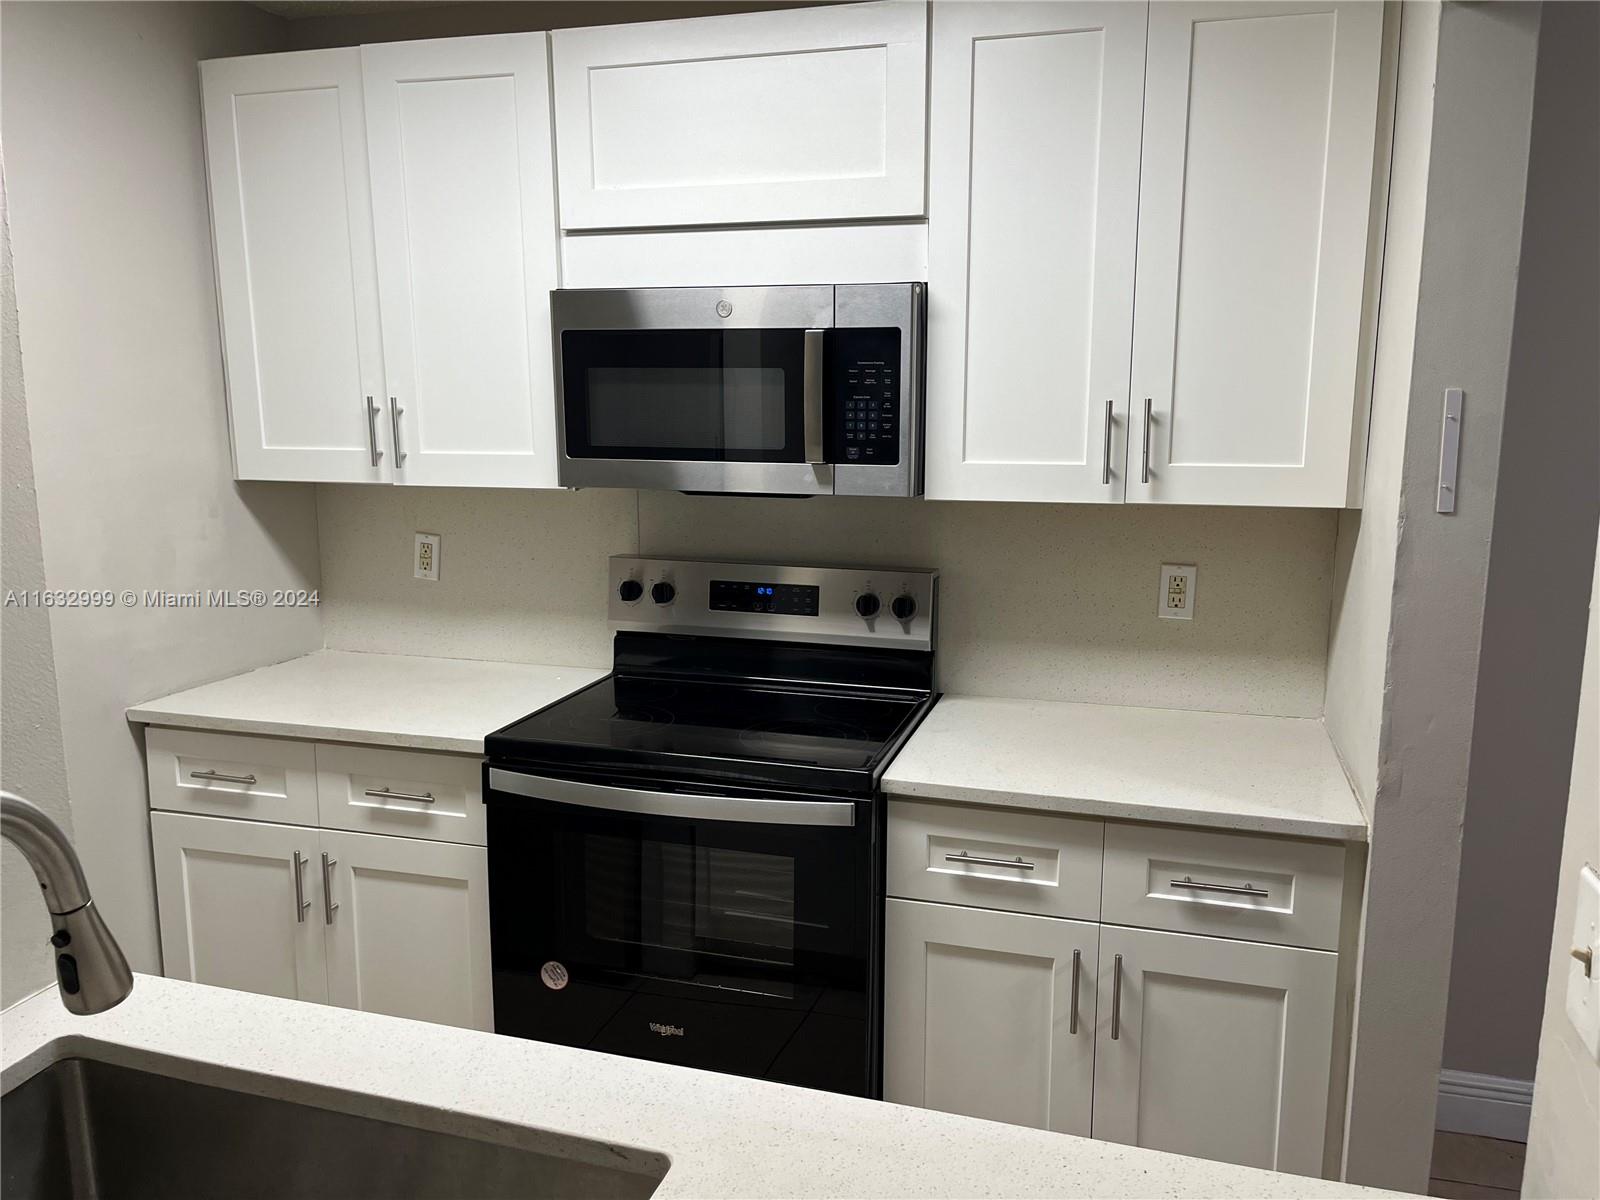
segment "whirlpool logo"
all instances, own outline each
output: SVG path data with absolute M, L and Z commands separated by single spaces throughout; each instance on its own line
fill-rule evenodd
M 683 1037 L 685 1033 L 684 1027 L 652 1021 L 648 1023 L 648 1028 L 653 1032 L 663 1037 Z

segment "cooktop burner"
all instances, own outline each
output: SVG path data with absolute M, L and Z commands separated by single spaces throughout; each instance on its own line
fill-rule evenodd
M 710 769 L 719 776 L 759 775 L 762 764 L 854 772 L 869 771 L 924 702 L 922 697 L 818 695 L 815 691 L 724 682 L 696 684 L 613 675 L 492 735 L 485 746 L 490 757 L 528 761 L 552 756 L 568 764 L 603 769 L 628 761 L 651 762 L 662 768 Z

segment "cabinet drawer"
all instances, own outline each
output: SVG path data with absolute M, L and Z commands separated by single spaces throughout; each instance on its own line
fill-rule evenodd
M 485 818 L 481 795 L 482 760 L 476 756 L 384 749 L 320 743 L 315 748 L 318 803 L 322 827 L 480 845 L 485 844 Z
M 891 800 L 888 818 L 887 889 L 889 896 L 1069 918 L 1095 919 L 1099 912 L 1103 825 L 1100 821 L 1002 809 L 959 806 L 915 800 Z
M 232 734 L 221 734 L 152 726 L 146 729 L 147 771 L 151 809 L 309 825 L 317 824 L 318 804 L 314 751 L 311 743 Z
M 1338 948 L 1345 849 L 1337 844 L 1108 822 L 1106 829 L 1101 920 L 1108 923 L 1325 949 Z

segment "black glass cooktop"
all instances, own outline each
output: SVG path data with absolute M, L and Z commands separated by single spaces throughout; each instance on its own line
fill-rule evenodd
M 551 764 L 613 774 L 677 776 L 753 786 L 774 785 L 837 791 L 871 792 L 877 768 L 931 704 L 927 696 L 862 695 L 832 690 L 613 675 L 487 737 L 485 747 L 490 760 L 532 765 Z

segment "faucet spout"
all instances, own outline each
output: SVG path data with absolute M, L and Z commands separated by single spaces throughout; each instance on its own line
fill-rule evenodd
M 121 1002 L 130 992 L 134 981 L 123 953 L 94 906 L 78 857 L 59 826 L 39 806 L 10 792 L 0 790 L 0 835 L 17 845 L 36 874 L 54 928 L 50 943 L 55 951 L 59 992 L 67 1009 L 81 1015 L 103 1012 Z

